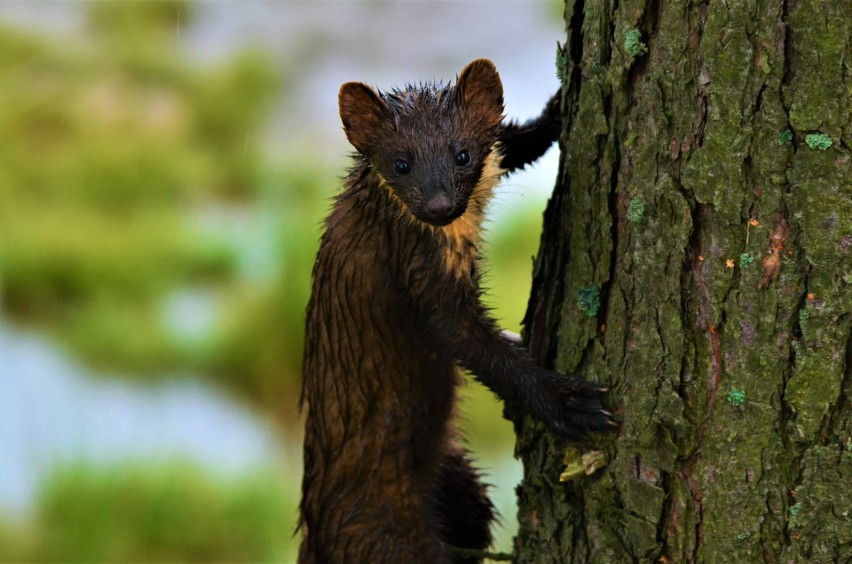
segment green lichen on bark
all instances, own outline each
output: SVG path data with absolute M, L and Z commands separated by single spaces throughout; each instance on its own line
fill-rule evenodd
M 753 263 L 754 259 L 749 253 L 742 253 L 739 258 L 739 264 L 740 268 L 747 268 Z
M 641 222 L 644 216 L 645 208 L 643 203 L 640 199 L 636 198 L 632 198 L 628 205 L 627 212 L 627 216 L 628 220 L 634 223 L 638 223 Z
M 568 61 L 567 56 L 565 53 L 565 48 L 561 44 L 557 42 L 556 59 L 556 71 L 557 77 L 563 85 L 568 80 Z
M 831 147 L 833 143 L 832 139 L 827 135 L 823 133 L 818 133 L 816 134 L 810 134 L 806 136 L 805 141 L 808 146 L 812 149 L 816 149 L 824 151 Z
M 577 295 L 577 299 L 578 307 L 589 317 L 594 317 L 597 313 L 600 307 L 600 293 L 594 284 L 593 284 L 579 288 Z
M 741 390 L 736 388 L 732 388 L 727 395 L 727 399 L 730 404 L 735 407 L 741 407 L 745 403 L 746 397 L 746 393 Z
M 647 52 L 647 45 L 641 41 L 642 37 L 640 30 L 634 28 L 628 31 L 625 35 L 624 47 L 627 52 L 634 57 L 641 56 Z

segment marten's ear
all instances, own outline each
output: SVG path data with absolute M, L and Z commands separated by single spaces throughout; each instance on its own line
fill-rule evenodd
M 503 116 L 503 91 L 501 81 L 495 65 L 488 59 L 477 59 L 466 66 L 459 76 L 457 83 L 457 93 L 460 103 L 471 110 L 478 113 L 488 122 L 495 125 L 501 123 Z
M 361 153 L 367 154 L 379 136 L 378 131 L 383 122 L 389 119 L 389 108 L 373 89 L 363 83 L 349 82 L 342 85 L 339 91 L 339 110 L 345 133 L 351 144 Z

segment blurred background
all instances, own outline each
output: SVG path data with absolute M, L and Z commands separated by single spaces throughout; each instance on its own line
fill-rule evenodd
M 298 405 L 304 310 L 321 222 L 348 166 L 350 149 L 340 129 L 336 97 L 339 84 L 355 79 L 385 88 L 428 79 L 452 80 L 467 62 L 481 56 L 493 59 L 504 81 L 507 115 L 523 120 L 538 114 L 558 85 L 554 61 L 557 41 L 563 38 L 560 1 L 362 2 L 4 2 L 0 8 L 0 561 L 295 561 L 301 457 Z M 492 206 L 486 252 L 490 302 L 504 327 L 517 331 L 525 308 L 544 206 L 556 174 L 557 151 L 553 148 L 539 164 L 504 181 Z M 513 457 L 513 431 L 489 393 L 472 381 L 465 387 L 465 429 L 503 517 L 495 549 L 508 551 L 515 528 L 514 489 L 522 470 Z

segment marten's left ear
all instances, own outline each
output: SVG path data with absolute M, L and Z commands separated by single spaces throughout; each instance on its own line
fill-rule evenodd
M 387 105 L 372 88 L 362 83 L 350 82 L 342 85 L 339 92 L 339 110 L 345 133 L 351 144 L 362 154 L 367 154 L 380 136 L 378 130 L 385 121 L 389 119 L 390 110 Z
M 503 116 L 503 91 L 501 81 L 495 65 L 488 59 L 477 59 L 466 66 L 459 76 L 457 83 L 457 94 L 461 103 L 466 107 L 482 115 L 485 120 L 495 125 L 501 123 Z

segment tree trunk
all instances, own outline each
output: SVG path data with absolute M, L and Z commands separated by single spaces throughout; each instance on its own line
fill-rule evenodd
M 565 124 L 560 175 L 548 206 L 525 327 L 532 355 L 541 363 L 609 385 L 609 404 L 619 422 L 618 430 L 569 447 L 529 419 L 518 426 L 518 452 L 524 461 L 516 555 L 519 562 L 852 562 L 852 391 L 852 3 L 848 0 L 691 2 L 658 0 L 622 2 L 569 0 L 566 7 L 567 41 L 560 54 Z M 580 477 L 559 482 L 565 466 L 581 468 Z M 604 455 L 601 469 L 579 455 L 596 451 Z

